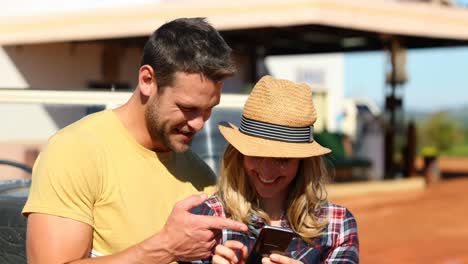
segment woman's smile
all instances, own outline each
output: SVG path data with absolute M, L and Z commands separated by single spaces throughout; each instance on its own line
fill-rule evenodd
M 258 175 L 258 178 L 260 182 L 266 184 L 266 185 L 270 185 L 274 184 L 274 183 L 279 181 L 282 177 L 283 176 L 279 176 L 275 178 L 266 178 L 262 177 L 259 173 Z

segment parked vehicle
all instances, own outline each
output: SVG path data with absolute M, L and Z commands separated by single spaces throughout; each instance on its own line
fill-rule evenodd
M 15 180 L 8 180 L 0 181 L 0 263 L 5 264 L 19 264 L 26 263 L 26 253 L 25 249 L 26 233 L 26 219 L 21 215 L 21 211 L 26 201 L 29 192 L 29 188 L 31 183 L 31 179 L 19 179 Z M 31 174 L 31 168 L 27 165 L 12 161 L 6 160 L 0 160 L 0 166 L 12 166 L 27 172 Z

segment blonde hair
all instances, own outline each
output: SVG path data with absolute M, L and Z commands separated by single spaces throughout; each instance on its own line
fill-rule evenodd
M 292 229 L 307 242 L 311 243 L 313 238 L 318 237 L 327 223 L 327 221 L 319 221 L 317 214 L 319 210 L 326 202 L 325 180 L 327 179 L 327 170 L 324 162 L 321 157 L 311 157 L 302 160 L 297 174 L 294 180 L 290 183 L 287 203 L 286 206 L 287 210 L 286 215 Z M 267 213 L 260 208 L 257 195 L 255 189 L 251 186 L 244 170 L 243 163 L 244 155 L 239 152 L 236 148 L 229 144 L 225 150 L 221 166 L 221 172 L 218 187 L 218 194 L 222 202 L 228 216 L 233 219 L 248 224 L 250 223 L 252 215 L 256 215 L 269 224 L 270 219 Z

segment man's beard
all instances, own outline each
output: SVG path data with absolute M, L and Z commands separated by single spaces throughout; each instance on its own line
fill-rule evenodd
M 177 152 L 184 152 L 189 148 L 180 149 L 175 143 L 170 140 L 170 136 L 169 132 L 165 133 L 164 129 L 160 125 L 159 115 L 155 106 L 151 101 L 150 103 L 151 106 L 145 110 L 145 119 L 149 134 L 153 142 L 157 142 L 162 143 L 165 148 L 172 151 Z

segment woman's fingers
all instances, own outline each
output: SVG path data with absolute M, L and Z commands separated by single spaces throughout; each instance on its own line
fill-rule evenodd
M 239 261 L 233 249 L 230 248 L 224 245 L 217 245 L 215 249 L 215 255 L 213 256 L 213 260 L 214 260 L 216 256 L 217 259 L 222 258 L 228 262 L 225 263 L 232 263 L 230 262 L 236 263 Z M 219 263 L 223 263 L 225 262 L 221 262 Z M 226 241 L 225 245 L 227 243 Z
M 212 258 L 212 263 L 215 264 L 231 264 L 231 262 L 223 257 L 219 255 L 214 255 Z
M 240 264 L 244 263 L 247 258 L 248 252 L 247 247 L 242 243 L 238 241 L 232 240 L 228 240 L 230 241 L 226 241 L 223 245 L 217 245 L 215 249 L 213 259 L 212 258 L 213 263 L 240 263 Z M 240 251 L 241 252 L 240 256 L 241 258 L 240 260 L 236 254 L 236 251 Z
M 241 251 L 243 257 L 247 257 L 248 252 L 247 248 L 242 242 L 234 240 L 229 240 L 225 242 L 224 245 L 225 246 L 233 250 L 237 250 Z
M 296 260 L 293 259 L 286 256 L 281 255 L 277 254 L 272 254 L 268 257 L 264 257 L 262 260 L 262 264 L 303 264 L 303 262 Z

